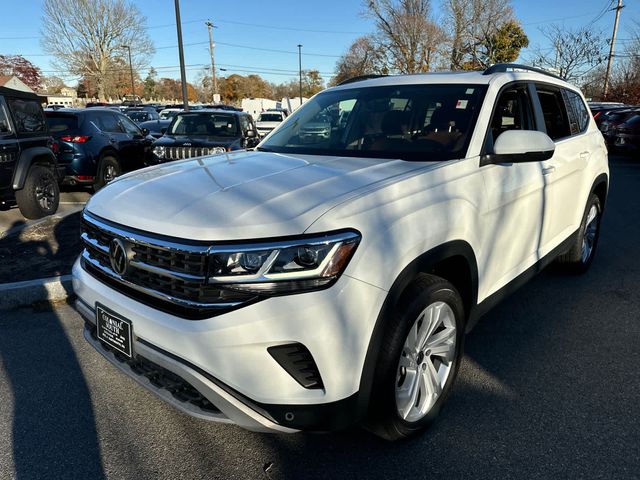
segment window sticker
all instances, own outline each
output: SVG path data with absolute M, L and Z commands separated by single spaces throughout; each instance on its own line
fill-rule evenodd
M 468 88 L 465 93 L 466 95 L 470 95 L 474 93 L 474 89 L 472 88 Z
M 456 109 L 466 109 L 468 104 L 468 100 L 458 100 L 456 104 Z

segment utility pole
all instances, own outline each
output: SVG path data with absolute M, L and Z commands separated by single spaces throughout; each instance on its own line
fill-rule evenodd
M 121 45 L 121 48 L 126 48 L 128 51 L 128 56 L 130 71 L 131 89 L 131 93 L 134 98 L 134 103 L 135 101 L 135 93 L 134 78 L 132 64 L 131 49 L 129 45 Z
M 299 87 L 300 107 L 302 104 L 302 97 L 303 99 L 302 92 L 302 76 L 301 55 L 301 49 L 303 45 L 299 44 L 297 45 L 299 52 Z
M 618 0 L 615 17 L 613 31 L 607 65 L 605 76 L 603 94 L 603 99 L 606 100 L 608 93 L 609 85 L 609 81 L 614 53 L 614 49 L 616 38 L 619 20 L 620 10 L 625 7 L 622 4 L 622 0 Z
M 179 0 L 175 0 L 175 11 L 177 31 L 178 43 L 179 55 L 182 90 L 183 102 L 185 111 L 189 111 L 187 88 L 187 84 L 185 67 L 183 46 L 181 24 L 180 15 Z
M 214 46 L 212 34 L 212 29 L 217 27 L 212 24 L 210 20 L 205 23 L 208 27 L 209 39 L 209 45 L 211 61 L 212 76 L 213 86 L 213 96 L 214 96 L 213 100 L 215 103 L 215 96 L 218 92 L 217 85 L 216 71 L 215 67 L 214 56 Z

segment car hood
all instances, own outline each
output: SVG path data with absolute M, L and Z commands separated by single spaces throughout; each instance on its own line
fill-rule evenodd
M 382 181 L 420 169 L 434 167 L 440 162 L 424 163 L 380 159 L 300 155 L 294 156 L 264 152 L 238 152 L 175 162 L 138 171 L 121 177 L 93 196 L 87 206 L 88 211 L 104 219 L 141 230 L 174 237 L 198 240 L 237 240 L 302 234 L 316 219 L 334 206 L 354 196 L 359 191 Z

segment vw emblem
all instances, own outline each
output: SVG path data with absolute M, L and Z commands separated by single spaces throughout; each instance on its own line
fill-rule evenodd
M 116 238 L 110 242 L 109 249 L 109 255 L 111 266 L 114 272 L 121 276 L 124 276 L 128 270 L 129 266 L 129 262 L 125 245 L 120 239 Z

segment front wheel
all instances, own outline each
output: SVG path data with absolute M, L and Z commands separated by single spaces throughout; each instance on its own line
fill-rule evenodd
M 446 399 L 456 376 L 463 352 L 464 308 L 460 296 L 453 285 L 439 277 L 422 274 L 410 285 L 403 295 L 395 315 L 388 322 L 376 372 L 369 419 L 366 425 L 372 432 L 388 440 L 397 440 L 420 432 L 434 421 Z
M 20 211 L 25 218 L 30 219 L 38 219 L 53 214 L 57 211 L 59 203 L 59 189 L 58 182 L 51 168 L 43 165 L 33 165 L 29 170 L 24 186 L 22 189 L 15 192 L 16 201 Z

